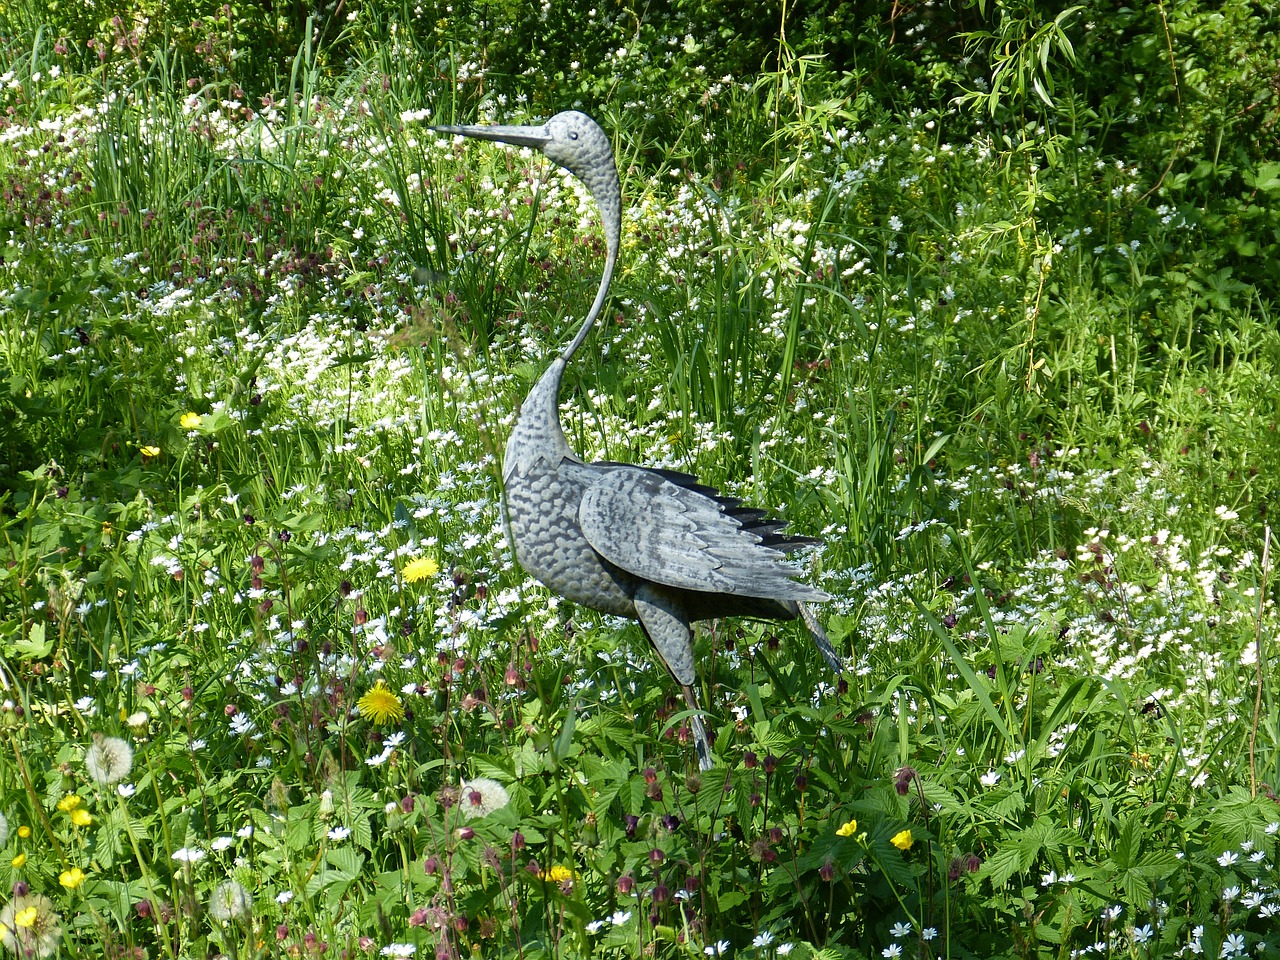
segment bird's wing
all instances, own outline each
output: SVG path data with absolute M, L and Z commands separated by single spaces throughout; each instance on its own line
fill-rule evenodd
M 778 524 L 761 520 L 761 512 L 741 509 L 734 500 L 717 498 L 711 488 L 680 484 L 661 472 L 622 466 L 605 472 L 585 491 L 579 510 L 579 526 L 590 545 L 611 563 L 644 580 L 686 590 L 773 599 L 822 601 L 829 598 L 824 592 L 793 580 L 793 571 L 781 562 L 787 550 L 807 542 L 777 534 Z

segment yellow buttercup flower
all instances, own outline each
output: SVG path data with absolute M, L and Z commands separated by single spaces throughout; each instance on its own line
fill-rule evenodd
M 575 876 L 573 871 L 569 867 L 562 865 L 553 865 L 545 874 L 545 878 L 550 881 L 556 883 L 561 883 L 573 880 Z
M 14 922 L 17 927 L 22 928 L 29 928 L 34 925 L 38 917 L 39 912 L 36 906 L 28 906 L 16 912 L 14 916 Z
M 836 835 L 842 837 L 851 837 L 855 834 L 858 825 L 856 819 L 851 819 L 836 830 Z
M 439 571 L 439 563 L 432 557 L 418 557 L 406 564 L 402 572 L 404 579 L 411 583 L 417 582 L 435 577 Z
M 192 412 L 188 412 L 183 414 L 180 420 L 180 426 L 185 430 L 193 430 L 198 428 L 202 421 L 202 417 L 198 413 Z
M 83 808 L 78 808 L 70 812 L 70 816 L 73 824 L 81 827 L 86 827 L 92 824 L 93 818 L 87 810 Z
M 70 812 L 80 807 L 83 803 L 82 798 L 74 794 L 69 794 L 60 800 L 57 805 L 58 810 L 64 812 Z
M 914 840 L 910 829 L 906 829 L 893 836 L 890 841 L 895 847 L 904 852 L 908 850 L 912 847 Z
M 70 870 L 62 872 L 59 876 L 59 881 L 62 886 L 72 890 L 76 889 L 85 881 L 85 875 L 82 869 L 78 867 L 75 867 Z
M 380 679 L 374 687 L 364 694 L 357 703 L 357 708 L 361 716 L 377 725 L 383 725 L 401 720 L 404 715 L 404 709 L 398 696 L 386 686 Z
M 17 831 L 18 838 L 26 839 L 31 836 L 31 831 L 29 826 L 25 825 L 20 825 Z
M 148 458 L 154 458 L 159 456 L 161 452 L 159 447 L 152 445 L 145 445 L 139 448 L 142 456 Z
M 20 853 L 12 859 L 11 864 L 14 869 L 21 869 L 27 863 L 27 857 L 26 853 Z

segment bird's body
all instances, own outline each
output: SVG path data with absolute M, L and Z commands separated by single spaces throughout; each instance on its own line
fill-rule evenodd
M 826 660 L 839 672 L 840 662 L 806 603 L 827 600 L 828 594 L 793 579 L 794 571 L 782 562 L 785 553 L 816 541 L 781 534 L 783 524 L 718 493 L 687 474 L 615 463 L 585 463 L 568 446 L 559 419 L 559 388 L 566 365 L 590 331 L 604 303 L 618 255 L 621 227 L 621 201 L 615 164 L 607 135 L 587 116 L 573 111 L 556 115 L 543 127 L 440 127 L 438 131 L 536 147 L 585 182 L 601 211 L 608 249 L 604 273 L 595 301 L 573 341 L 553 362 L 526 397 L 506 447 L 503 469 L 508 517 L 518 560 L 527 572 L 568 599 L 601 612 L 637 619 L 682 690 L 693 713 L 691 724 L 701 767 L 710 767 L 710 747 L 698 713 L 690 623 L 733 615 L 785 620 L 803 617 Z

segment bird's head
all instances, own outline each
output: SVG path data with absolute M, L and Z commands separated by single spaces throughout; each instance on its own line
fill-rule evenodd
M 538 149 L 554 162 L 568 170 L 588 188 L 600 209 L 608 242 L 615 251 L 620 237 L 621 200 L 618 177 L 611 144 L 607 135 L 595 121 L 579 111 L 565 111 L 557 114 L 540 126 L 481 125 L 438 126 L 431 129 L 441 133 L 482 139 Z

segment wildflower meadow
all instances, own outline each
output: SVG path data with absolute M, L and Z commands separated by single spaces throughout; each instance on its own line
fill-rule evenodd
M 874 3 L 788 0 L 735 10 L 710 0 L 375 3 L 0 2 L 0 955 L 24 958 L 840 958 L 1280 958 L 1280 711 L 1275 684 L 1278 552 L 1269 508 L 1280 492 L 1280 20 L 1269 5 L 1242 1 Z M 823 542 L 794 556 L 796 576 L 833 596 L 817 610 L 846 668 L 833 674 L 797 624 L 712 620 L 695 633 L 698 688 L 716 763 L 699 771 L 685 701 L 635 623 L 573 607 L 518 568 L 502 516 L 501 451 L 525 394 L 576 328 L 598 285 L 605 244 L 590 194 L 542 155 L 433 133 L 435 123 L 536 123 L 565 108 L 589 112 L 612 137 L 624 193 L 622 253 L 602 322 L 567 369 L 561 414 L 580 456 L 685 471 Z

